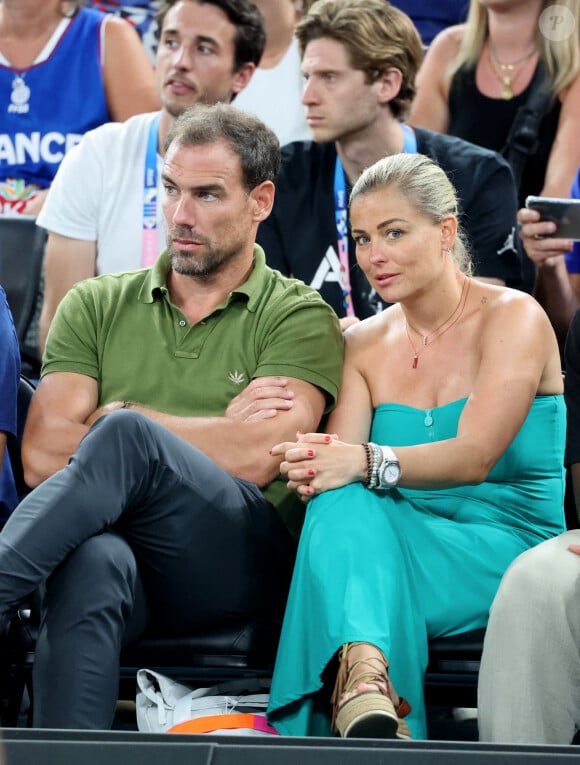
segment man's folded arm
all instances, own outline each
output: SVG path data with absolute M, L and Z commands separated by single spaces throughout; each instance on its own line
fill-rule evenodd
M 40 382 L 31 402 L 23 438 L 22 453 L 25 481 L 30 487 L 34 487 L 66 465 L 83 437 L 88 431 L 89 427 L 85 422 L 98 405 L 98 382 L 90 376 L 69 372 L 60 372 L 46 375 Z
M 166 414 L 130 403 L 130 408 L 140 412 L 154 420 L 202 451 L 232 475 L 264 486 L 279 475 L 280 458 L 270 456 L 269 449 L 281 439 L 295 440 L 296 431 L 309 432 L 317 429 L 326 406 L 326 396 L 317 386 L 300 379 L 288 378 L 288 384 L 294 393 L 292 409 L 281 411 L 274 418 L 250 422 L 243 422 L 225 417 L 183 417 Z
M 131 403 L 130 408 L 142 413 L 198 448 L 233 475 L 263 486 L 279 474 L 279 459 L 269 456 L 270 446 L 282 440 L 293 440 L 298 429 L 305 432 L 317 429 L 326 405 L 326 396 L 317 386 L 299 379 L 288 378 L 294 394 L 292 409 L 278 413 L 276 417 L 255 422 L 242 422 L 225 417 L 184 417 L 167 414 Z M 23 456 L 26 481 L 32 488 L 66 465 L 95 418 L 97 410 L 98 394 L 97 381 L 87 375 L 65 372 L 53 372 L 43 378 L 33 398 L 24 437 Z M 124 402 L 116 402 L 102 408 L 102 414 L 120 408 Z

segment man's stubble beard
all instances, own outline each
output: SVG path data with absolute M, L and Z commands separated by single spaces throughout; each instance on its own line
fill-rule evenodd
M 213 275 L 223 267 L 224 263 L 232 257 L 232 254 L 226 253 L 224 257 L 215 257 L 215 252 L 207 253 L 201 256 L 193 256 L 188 252 L 183 252 L 174 248 L 169 248 L 172 269 L 177 273 L 189 276 L 201 277 L 205 277 Z
M 242 242 L 228 248 L 214 248 L 207 239 L 201 239 L 205 251 L 195 255 L 188 251 L 184 251 L 172 245 L 168 245 L 168 252 L 170 257 L 172 269 L 177 273 L 194 277 L 209 277 L 224 269 L 227 265 L 242 249 Z

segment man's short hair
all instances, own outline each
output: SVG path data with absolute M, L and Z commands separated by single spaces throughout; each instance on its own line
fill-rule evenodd
M 260 61 L 264 50 L 266 38 L 263 18 L 258 8 L 249 0 L 185 0 L 189 2 L 195 2 L 199 5 L 214 5 L 222 10 L 236 29 L 234 40 L 234 71 L 238 71 L 245 63 L 254 63 L 257 67 Z M 179 0 L 163 0 L 156 17 L 157 23 L 157 37 L 160 38 L 165 18 L 168 12 Z
M 390 68 L 396 68 L 402 72 L 402 82 L 399 94 L 388 103 L 395 118 L 404 118 L 408 112 L 415 94 L 415 79 L 423 57 L 423 49 L 419 34 L 410 18 L 404 13 L 385 0 L 319 0 L 310 7 L 308 13 L 297 23 L 296 32 L 302 57 L 310 41 L 322 38 L 330 38 L 344 44 L 352 67 L 363 72 L 367 83 L 374 83 Z
M 280 168 L 280 144 L 273 131 L 254 115 L 243 112 L 228 104 L 219 103 L 211 105 L 197 105 L 185 111 L 175 122 L 170 130 L 165 143 L 165 151 L 173 144 L 184 146 L 206 145 L 223 141 L 240 159 L 243 184 L 248 193 L 257 186 L 265 181 L 276 181 Z

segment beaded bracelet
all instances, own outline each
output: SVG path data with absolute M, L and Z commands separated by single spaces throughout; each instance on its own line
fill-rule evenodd
M 366 478 L 363 482 L 364 485 L 368 487 L 370 483 L 372 472 L 372 466 L 373 460 L 370 444 L 366 442 L 361 444 L 365 452 L 367 468 L 366 474 Z

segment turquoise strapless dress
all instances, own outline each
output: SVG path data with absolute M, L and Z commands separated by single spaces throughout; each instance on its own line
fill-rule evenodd
M 356 483 L 320 495 L 309 504 L 299 546 L 270 695 L 269 719 L 282 735 L 331 735 L 329 698 L 335 678 L 335 653 L 344 642 L 363 641 L 379 646 L 390 662 L 390 675 L 398 692 L 410 702 L 413 711 L 407 719 L 414 738 L 426 738 L 423 680 L 428 658 L 428 639 L 483 627 L 487 624 L 488 611 L 504 571 L 518 554 L 563 530 L 565 411 L 563 396 L 537 396 L 518 435 L 482 484 L 433 490 L 399 489 L 377 492 Z M 370 440 L 396 447 L 454 438 L 465 399 L 426 411 L 393 403 L 376 408 Z

